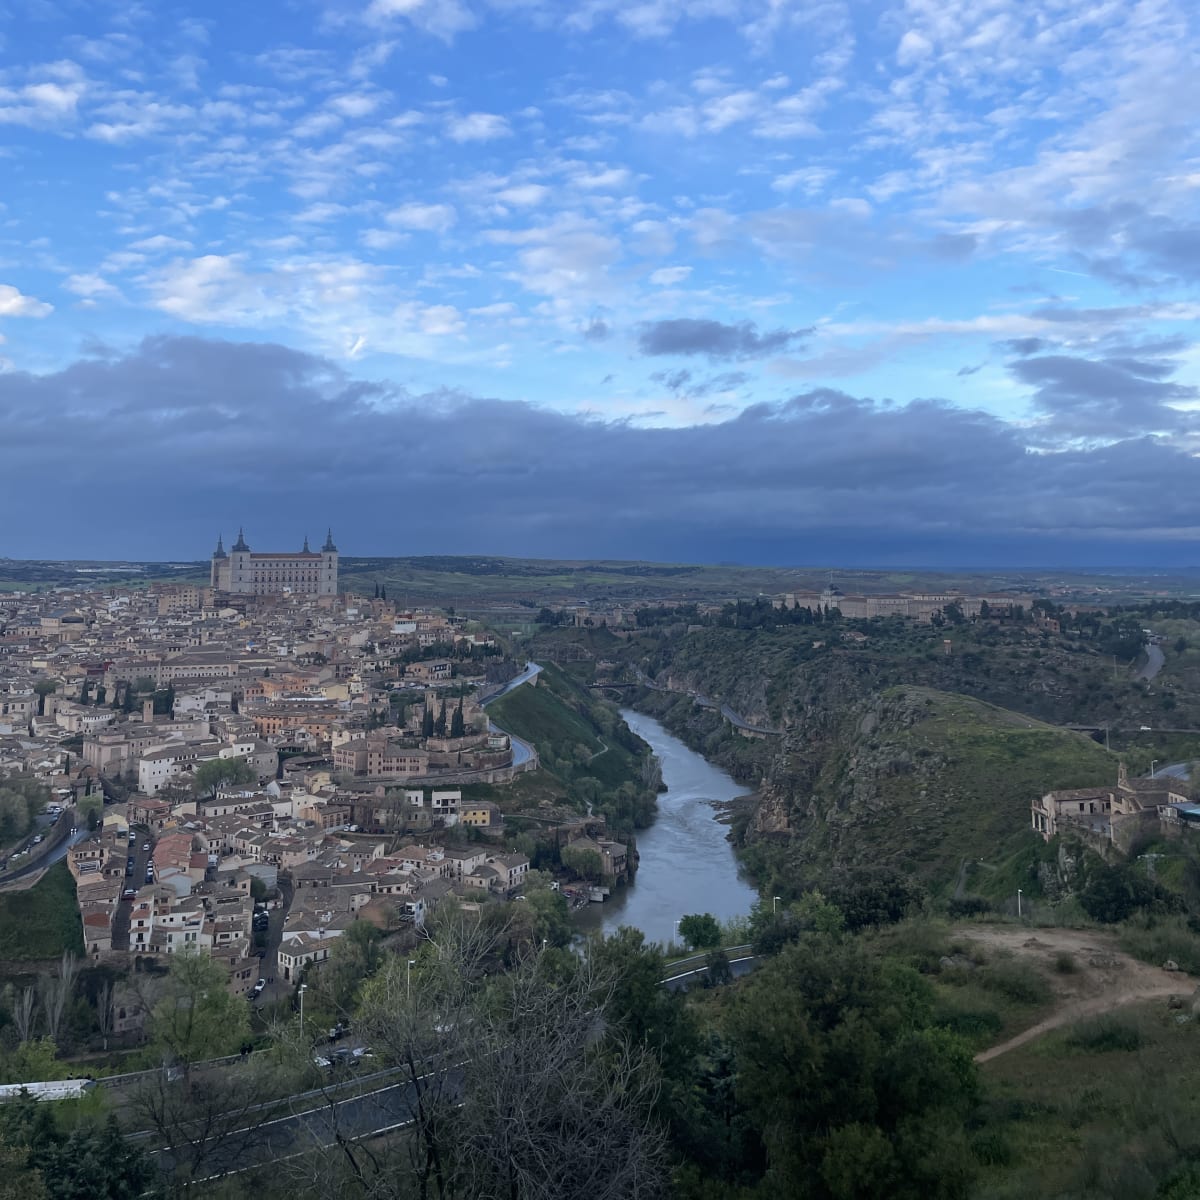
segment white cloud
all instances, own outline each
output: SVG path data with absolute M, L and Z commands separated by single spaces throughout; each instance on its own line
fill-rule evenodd
M 100 296 L 119 296 L 119 291 L 115 286 L 97 274 L 76 274 L 68 277 L 63 286 L 68 290 L 88 301 Z
M 534 207 L 544 202 L 550 196 L 550 189 L 543 185 L 533 183 L 517 184 L 504 188 L 497 193 L 497 198 L 503 203 L 516 207 Z
M 53 306 L 22 293 L 14 286 L 0 283 L 0 317 L 24 317 L 41 318 L 49 315 L 53 310 Z
M 422 204 L 413 202 L 402 205 L 388 213 L 385 218 L 388 224 L 404 229 L 444 233 L 456 223 L 456 212 L 452 206 L 444 204 Z
M 372 0 L 366 12 L 367 20 L 374 23 L 387 23 L 397 18 L 404 18 L 418 29 L 449 42 L 457 34 L 475 27 L 478 19 L 461 0 Z
M 932 54 L 932 45 L 928 39 L 920 33 L 914 30 L 907 30 L 903 36 L 898 46 L 896 55 L 897 61 L 901 66 L 910 66 Z
M 381 94 L 372 92 L 356 92 L 343 94 L 331 97 L 327 103 L 330 108 L 345 117 L 356 119 L 371 115 L 383 102 L 384 98 Z
M 651 273 L 649 277 L 651 282 L 657 286 L 673 286 L 683 282 L 692 274 L 692 267 L 682 267 L 660 268 Z
M 447 134 L 453 140 L 460 143 L 479 141 L 487 141 L 511 136 L 512 130 L 505 118 L 496 114 L 476 112 L 463 116 L 452 116 L 447 123 Z

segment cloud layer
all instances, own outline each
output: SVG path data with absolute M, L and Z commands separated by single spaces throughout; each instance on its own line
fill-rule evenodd
M 1030 451 L 1022 431 L 986 414 L 927 400 L 900 405 L 819 388 L 697 428 L 648 428 L 460 393 L 413 394 L 395 385 L 354 378 L 329 361 L 277 345 L 156 337 L 126 355 L 97 350 L 53 375 L 0 375 L 7 486 L 39 497 L 9 540 L 8 553 L 35 555 L 51 540 L 75 555 L 202 558 L 217 533 L 244 523 L 260 544 L 285 544 L 332 522 L 347 553 L 491 552 L 534 556 L 608 556 L 799 563 L 817 560 L 977 564 L 1000 557 L 1009 563 L 1190 560 L 1200 540 L 1200 468 L 1195 457 L 1165 439 L 1148 437 L 1048 454 Z M 1055 386 L 1078 386 L 1054 366 Z

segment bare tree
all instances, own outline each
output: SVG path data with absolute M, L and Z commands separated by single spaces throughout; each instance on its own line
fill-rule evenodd
M 21 1043 L 29 1041 L 32 1035 L 35 1017 L 37 993 L 34 986 L 30 985 L 22 989 L 13 1007 L 13 1020 Z
M 48 1035 L 57 1043 L 68 1001 L 73 993 L 75 981 L 79 971 L 79 959 L 68 951 L 64 951 L 57 976 L 43 976 L 40 982 L 42 1004 Z
M 372 1042 L 376 1067 L 399 1068 L 384 1139 L 364 1140 L 360 1114 L 329 1097 L 323 1145 L 336 1147 L 337 1155 L 312 1156 L 306 1163 L 305 1187 L 319 1195 L 422 1200 L 471 1200 L 482 1195 L 503 1200 L 648 1200 L 661 1194 L 665 1183 L 665 1138 L 652 1115 L 658 1084 L 657 1066 L 644 1050 L 631 1047 L 604 1023 L 603 1009 L 612 987 L 588 962 L 556 954 L 526 955 L 505 972 L 497 969 L 509 941 L 506 925 L 460 914 L 443 921 L 414 956 L 393 957 L 368 984 L 358 1028 Z
M 96 991 L 96 1012 L 98 1025 L 103 1041 L 103 1050 L 107 1050 L 108 1039 L 112 1032 L 115 1014 L 114 987 L 112 980 L 105 978 Z

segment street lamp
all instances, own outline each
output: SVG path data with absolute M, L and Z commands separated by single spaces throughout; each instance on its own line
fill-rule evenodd
M 773 896 L 773 916 L 777 911 L 777 905 L 780 899 L 780 896 Z
M 407 999 L 411 1001 L 411 969 L 415 962 L 413 959 L 407 959 L 407 966 L 406 980 L 407 990 Z
M 1155 769 L 1157 764 L 1157 760 L 1152 760 L 1152 767 L 1150 777 L 1151 779 L 1155 778 Z
M 1018 913 L 1018 917 L 1021 918 L 1022 914 L 1022 889 L 1017 888 Z
M 304 995 L 307 989 L 307 985 L 303 983 L 298 987 L 300 1029 L 301 1035 L 303 1034 L 304 1018 Z
M 674 923 L 674 940 L 677 944 L 679 940 L 679 934 L 680 920 L 676 919 Z

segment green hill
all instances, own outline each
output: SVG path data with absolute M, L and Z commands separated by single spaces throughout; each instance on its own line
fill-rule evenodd
M 964 695 L 910 686 L 889 688 L 846 713 L 824 759 L 808 787 L 783 770 L 767 781 L 749 833 L 776 843 L 757 856 L 774 871 L 809 874 L 843 866 L 891 865 L 918 875 L 937 890 L 950 889 L 963 862 L 996 861 L 1035 842 L 1030 827 L 1030 800 L 1051 789 L 1097 785 L 1116 780 L 1117 758 L 1088 737 Z M 987 875 L 972 883 L 987 892 Z
M 536 684 L 518 687 L 489 706 L 489 714 L 500 727 L 536 746 L 544 769 L 563 783 L 569 799 L 583 811 L 589 804 L 608 818 L 612 830 L 625 833 L 649 824 L 654 815 L 656 794 L 648 747 L 630 731 L 616 708 L 553 664 L 546 664 Z

